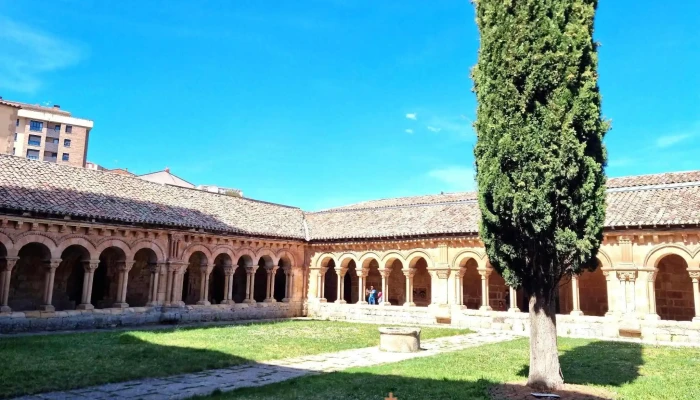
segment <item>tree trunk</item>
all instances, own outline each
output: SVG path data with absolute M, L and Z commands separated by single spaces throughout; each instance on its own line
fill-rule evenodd
M 561 389 L 563 385 L 563 378 L 560 367 L 558 355 L 555 307 L 556 298 L 554 294 L 548 295 L 532 294 L 529 301 L 529 313 L 531 329 L 530 340 L 530 361 L 528 381 L 527 385 L 532 388 L 538 390 L 548 391 Z

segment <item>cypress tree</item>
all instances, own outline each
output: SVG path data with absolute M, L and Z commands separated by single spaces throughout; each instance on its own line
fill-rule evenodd
M 605 183 L 604 168 L 607 155 L 602 140 L 609 126 L 601 117 L 601 98 L 597 82 L 597 46 L 593 39 L 593 26 L 597 0 L 474 0 L 481 38 L 478 61 L 472 72 L 478 105 L 475 126 L 478 139 L 474 150 L 475 154 L 481 214 L 480 231 L 491 264 L 513 288 L 521 286 L 528 295 L 531 331 L 528 386 L 538 389 L 556 389 L 564 385 L 557 350 L 555 307 L 560 279 L 596 267 L 595 258 L 601 242 L 605 211 Z

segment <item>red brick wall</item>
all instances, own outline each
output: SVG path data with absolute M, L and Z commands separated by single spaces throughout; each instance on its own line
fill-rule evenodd
M 597 316 L 604 316 L 607 311 L 607 305 L 608 301 L 607 296 L 607 282 L 600 267 L 593 272 L 587 271 L 583 272 L 579 278 L 579 291 L 580 307 L 584 315 Z
M 676 255 L 670 255 L 663 258 L 658 265 L 658 272 L 655 281 L 656 303 L 657 314 L 665 320 L 690 321 L 695 315 L 692 281 L 687 271 L 687 264 L 682 258 Z
M 464 277 L 462 278 L 463 292 L 463 304 L 470 309 L 478 309 L 481 305 L 481 298 L 482 294 L 481 285 L 481 277 L 477 271 L 478 266 L 475 260 L 471 259 L 466 263 L 466 271 Z

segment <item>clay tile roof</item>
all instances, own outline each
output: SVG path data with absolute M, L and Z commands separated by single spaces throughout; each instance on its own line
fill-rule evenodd
M 58 216 L 68 216 L 108 221 L 185 228 L 199 228 L 213 231 L 258 236 L 304 239 L 303 214 L 301 209 L 243 198 L 227 196 L 203 191 L 153 183 L 136 177 L 24 159 L 20 157 L 0 155 L 0 209 L 33 212 Z
M 311 240 L 327 240 L 421 236 L 443 234 L 478 234 L 479 211 L 476 194 L 472 192 L 408 197 L 370 201 L 313 213 L 306 213 L 306 219 Z M 683 172 L 615 178 L 608 179 L 607 208 L 605 226 L 609 228 L 624 227 L 646 227 L 674 225 L 700 224 L 700 171 Z

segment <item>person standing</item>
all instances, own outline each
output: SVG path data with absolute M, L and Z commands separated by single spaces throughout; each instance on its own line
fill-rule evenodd
M 377 292 L 372 285 L 371 287 L 370 285 L 368 303 L 371 305 L 375 305 L 376 303 L 376 294 Z

